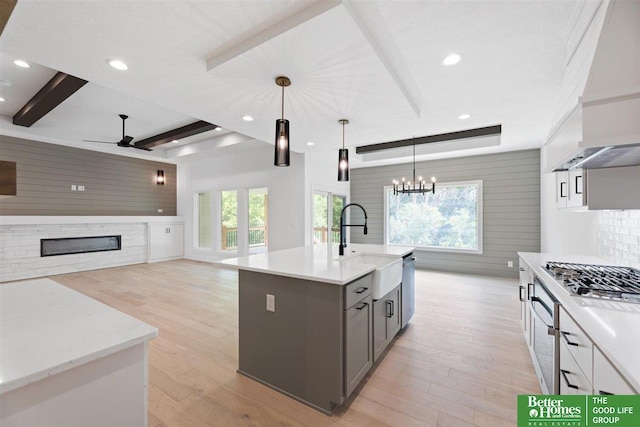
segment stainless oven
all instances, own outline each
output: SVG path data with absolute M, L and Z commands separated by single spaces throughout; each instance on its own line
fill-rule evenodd
M 532 346 L 537 364 L 536 369 L 543 394 L 559 394 L 559 303 L 539 279 L 535 276 L 530 301 L 532 318 L 531 323 L 532 335 Z

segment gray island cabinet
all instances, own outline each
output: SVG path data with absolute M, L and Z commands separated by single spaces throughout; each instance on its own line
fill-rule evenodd
M 236 265 L 239 271 L 239 372 L 329 415 L 350 396 L 401 327 L 402 299 L 402 285 L 398 285 L 378 300 L 374 300 L 376 286 L 374 266 L 344 258 L 336 259 L 330 251 L 325 256 L 319 248 L 305 247 L 224 261 L 226 265 Z M 398 258 L 411 254 L 413 248 L 387 248 L 381 245 L 349 245 L 354 254 L 359 249 L 376 250 L 387 256 Z M 406 301 L 413 301 L 413 296 L 406 295 Z

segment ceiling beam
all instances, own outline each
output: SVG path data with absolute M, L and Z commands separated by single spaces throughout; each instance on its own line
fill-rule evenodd
M 401 51 L 388 28 L 376 2 L 371 2 L 344 0 L 344 6 L 398 87 L 418 118 L 420 117 L 422 111 L 426 106 L 422 93 L 414 77 L 411 73 L 407 63 L 400 53 Z
M 469 138 L 474 138 L 499 135 L 501 134 L 501 124 L 487 127 L 471 129 L 460 131 L 434 135 L 395 141 L 374 144 L 356 147 L 356 154 L 363 154 L 377 151 L 404 147 L 409 146 L 424 144 L 439 142 L 449 142 Z
M 209 123 L 205 121 L 199 121 L 192 123 L 145 139 L 134 143 L 135 147 L 149 148 L 168 143 L 174 140 L 179 140 L 191 136 L 212 130 L 218 127 L 217 125 Z
M 239 37 L 224 44 L 214 51 L 212 55 L 206 60 L 206 69 L 209 71 L 286 32 L 316 17 L 341 4 L 342 0 L 319 0 L 302 9 L 294 11 L 288 15 L 283 16 L 278 16 L 273 19 L 268 20 L 254 27 L 249 31 Z
M 29 127 L 39 120 L 87 83 L 87 81 L 59 71 L 55 76 L 50 79 L 40 90 L 37 94 L 28 101 L 13 117 L 13 124 L 20 126 Z
M 17 0 L 0 0 L 0 33 L 1 35 L 16 4 Z

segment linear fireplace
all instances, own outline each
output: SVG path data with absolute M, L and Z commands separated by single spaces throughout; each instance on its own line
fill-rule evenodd
M 116 235 L 112 236 L 102 236 L 42 239 L 40 241 L 41 257 L 94 252 L 121 250 L 121 235 Z

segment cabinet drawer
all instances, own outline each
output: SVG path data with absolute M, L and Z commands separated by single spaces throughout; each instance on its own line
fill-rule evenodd
M 594 369 L 593 378 L 594 394 L 621 394 L 626 395 L 637 394 L 626 382 L 623 378 L 604 356 L 597 347 L 594 347 Z
M 373 274 L 369 274 L 352 282 L 345 286 L 345 309 L 349 309 L 351 307 L 356 303 L 366 297 L 372 294 L 372 282 Z
M 560 395 L 589 395 L 593 393 L 593 389 L 591 383 L 584 374 L 581 368 L 578 367 L 578 363 L 574 359 L 566 344 L 561 341 L 560 346 Z
M 571 354 L 586 377 L 589 383 L 593 383 L 592 369 L 593 363 L 593 344 L 590 339 L 567 313 L 561 306 L 560 313 L 560 340 L 566 347 Z

